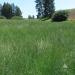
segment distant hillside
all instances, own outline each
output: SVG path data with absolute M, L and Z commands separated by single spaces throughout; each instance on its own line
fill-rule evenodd
M 75 9 L 70 9 L 68 10 L 69 12 L 69 19 L 73 19 L 71 20 L 75 19 Z
M 69 18 L 67 19 L 71 20 L 75 20 L 75 9 L 66 9 L 65 12 L 66 10 L 69 14 Z M 58 9 L 58 11 L 59 11 L 59 10 Z

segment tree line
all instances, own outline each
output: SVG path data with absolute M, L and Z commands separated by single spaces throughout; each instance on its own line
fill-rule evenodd
M 39 19 L 43 18 L 45 20 L 46 19 L 50 19 L 50 17 L 52 21 L 62 21 L 67 20 L 68 16 L 68 13 L 64 11 L 62 11 L 56 12 L 55 10 L 55 6 L 54 1 L 56 0 L 35 0 L 36 6 L 35 5 L 37 12 L 37 18 Z M 22 19 L 22 13 L 19 7 L 13 4 L 5 3 L 2 5 L 0 3 L 0 16 L 3 16 L 7 18 L 7 19 L 11 19 L 13 16 L 13 18 Z M 33 14 L 32 16 L 30 15 L 29 14 L 28 19 L 35 19 L 35 17 Z M 14 16 L 15 16 L 15 17 L 14 18 Z
M 5 3 L 2 5 L 0 3 L 0 16 L 3 16 L 7 18 L 8 19 L 10 19 L 14 16 L 18 16 L 22 17 L 22 13 L 19 7 L 15 5 L 14 6 L 14 2 L 13 4 Z

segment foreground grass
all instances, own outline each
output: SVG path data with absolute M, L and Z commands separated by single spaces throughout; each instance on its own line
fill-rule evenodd
M 29 20 L 28 20 L 0 20 L 0 75 L 75 75 L 75 22 L 71 21 L 67 22 L 52 23 L 48 21 Z

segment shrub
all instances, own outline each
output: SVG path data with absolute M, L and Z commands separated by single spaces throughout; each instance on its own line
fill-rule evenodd
M 14 16 L 10 19 L 20 20 L 24 19 L 20 16 Z
M 2 16 L 0 16 L 0 19 L 6 19 L 6 17 Z
M 63 10 L 62 11 L 58 11 L 54 13 L 51 19 L 53 20 L 51 21 L 61 22 L 62 21 L 66 21 L 68 18 L 68 12 Z

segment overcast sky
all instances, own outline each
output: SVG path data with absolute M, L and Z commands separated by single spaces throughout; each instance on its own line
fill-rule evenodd
M 3 4 L 5 2 L 14 3 L 14 4 L 19 6 L 22 12 L 23 16 L 23 17 L 27 17 L 29 15 L 36 15 L 35 2 L 35 0 L 0 0 L 0 3 Z M 75 8 L 75 0 L 55 0 L 55 4 L 56 10 L 64 9 L 68 9 Z

